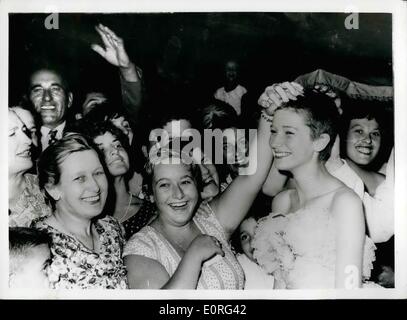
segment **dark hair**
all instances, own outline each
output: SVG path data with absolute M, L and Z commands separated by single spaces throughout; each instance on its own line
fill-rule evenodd
M 12 263 L 14 259 L 27 257 L 29 250 L 37 246 L 44 244 L 51 247 L 52 240 L 51 236 L 47 232 L 33 228 L 23 227 L 10 227 L 9 230 L 9 245 L 10 267 L 10 273 L 14 272 L 15 270 L 21 264 L 16 261 L 16 263 Z
M 31 85 L 31 80 L 34 74 L 35 74 L 41 71 L 48 71 L 53 73 L 58 76 L 61 80 L 61 84 L 66 93 L 70 93 L 71 91 L 70 85 L 68 80 L 64 75 L 64 73 L 61 68 L 54 65 L 43 65 L 43 66 L 35 68 L 31 73 L 28 80 L 27 93 L 28 97 L 30 95 Z
M 83 120 L 80 126 L 81 133 L 85 135 L 89 139 L 93 141 L 98 137 L 104 135 L 105 133 L 109 133 L 113 135 L 121 144 L 129 157 L 130 167 L 128 171 L 125 175 L 126 181 L 131 178 L 134 172 L 134 160 L 130 151 L 130 146 L 128 141 L 128 137 L 118 128 L 109 121 L 111 120 L 97 122 L 93 123 L 89 121 L 85 118 L 85 122 Z
M 112 101 L 108 100 L 103 102 L 99 103 L 87 113 L 83 118 L 86 119 L 90 122 L 98 122 L 115 119 L 122 116 L 127 119 L 130 118 L 125 110 L 120 104 L 111 102 Z
M 210 99 L 204 106 L 200 108 L 195 119 L 198 128 L 202 133 L 205 129 L 209 129 L 213 130 L 218 129 L 223 131 L 227 129 L 234 128 L 244 128 L 235 110 L 232 106 L 227 103 L 220 100 L 214 99 Z M 219 176 L 221 182 L 226 182 L 226 177 L 230 174 L 235 176 L 235 173 L 232 166 L 228 164 L 218 164 L 216 166 Z M 214 145 L 213 146 L 212 154 L 216 154 L 215 149 L 220 146 Z M 221 147 L 223 151 L 223 143 Z
M 198 111 L 197 125 L 201 131 L 204 129 L 219 129 L 223 130 L 229 128 L 234 127 L 238 128 L 240 125 L 238 116 L 235 110 L 232 106 L 225 102 L 215 99 L 213 99 L 205 106 Z
M 338 128 L 339 112 L 333 100 L 324 94 L 314 92 L 310 90 L 306 90 L 303 96 L 297 97 L 297 100 L 291 100 L 286 104 L 276 109 L 276 110 L 291 109 L 298 113 L 302 113 L 304 116 L 306 125 L 311 129 L 311 138 L 314 140 L 318 138 L 323 134 L 328 134 L 330 139 L 330 140 L 325 148 L 319 152 L 319 159 L 322 161 L 326 161 L 329 157 L 338 132 Z
M 35 228 L 23 227 L 9 227 L 9 249 L 10 253 L 15 254 L 20 254 L 24 252 L 28 248 L 29 248 L 44 244 L 51 245 L 51 236 L 47 232 Z
M 51 195 L 49 195 L 45 188 L 46 184 L 51 184 L 55 185 L 59 183 L 61 174 L 60 167 L 61 163 L 70 155 L 74 153 L 88 150 L 92 150 L 96 152 L 105 172 L 107 172 L 103 156 L 101 154 L 98 148 L 82 135 L 78 133 L 67 133 L 59 140 L 47 147 L 40 156 L 37 165 L 39 184 L 40 189 L 44 192 L 47 202 L 49 202 L 55 211 L 55 201 Z
M 346 157 L 347 152 L 346 151 L 347 137 L 351 121 L 355 119 L 362 119 L 375 120 L 378 124 L 382 139 L 381 140 L 379 151 L 376 157 L 369 166 L 373 168 L 380 167 L 383 162 L 387 160 L 393 143 L 392 138 L 393 130 L 393 126 L 387 110 L 389 109 L 389 103 L 375 100 L 352 99 L 348 98 L 342 101 L 342 105 L 344 111 L 340 119 L 341 126 L 339 134 L 340 134 L 340 152 L 343 157 Z

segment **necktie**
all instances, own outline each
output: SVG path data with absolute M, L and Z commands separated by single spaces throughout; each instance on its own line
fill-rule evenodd
M 56 138 L 57 130 L 51 130 L 48 135 L 49 136 L 48 145 L 50 145 L 56 142 L 57 140 Z

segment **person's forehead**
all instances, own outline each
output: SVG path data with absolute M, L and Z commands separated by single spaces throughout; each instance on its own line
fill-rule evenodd
M 94 138 L 96 144 L 97 143 L 108 143 L 118 139 L 111 133 L 112 132 L 107 131 L 106 132 Z
M 30 111 L 24 109 L 19 107 L 18 107 L 13 108 L 13 109 L 19 117 L 23 119 L 23 120 L 30 121 L 34 121 L 33 115 L 32 115 Z
M 229 69 L 237 69 L 238 65 L 235 61 L 230 61 L 226 63 L 226 68 Z
M 191 128 L 191 124 L 189 120 L 187 119 L 173 119 L 166 123 L 167 124 L 163 127 L 166 128 L 171 128 L 173 126 L 178 127 Z
M 92 171 L 97 168 L 101 166 L 99 159 L 95 150 L 82 150 L 84 151 L 75 152 L 68 155 L 60 164 L 61 171 L 61 175 L 73 175 L 77 172 L 86 171 Z
M 9 119 L 8 117 L 9 128 L 16 127 L 18 127 L 22 125 L 22 124 L 21 120 L 20 120 L 15 112 L 9 111 Z
M 240 230 L 240 232 L 246 232 L 253 233 L 257 223 L 256 222 L 254 218 L 251 217 L 246 219 L 241 223 Z
M 160 163 L 154 166 L 154 180 L 157 181 L 164 178 L 173 179 L 181 177 L 181 176 L 190 175 L 190 168 L 188 165 L 184 164 L 175 164 L 173 163 L 167 164 Z M 176 160 L 174 159 L 170 159 L 169 161 Z
M 372 118 L 372 119 L 365 118 L 362 118 L 358 119 L 352 119 L 350 123 L 352 127 L 353 126 L 358 125 L 364 126 L 375 127 L 379 127 L 379 125 L 376 119 Z
M 304 112 L 296 112 L 295 110 L 288 108 L 284 109 L 277 109 L 274 115 L 273 124 L 285 125 L 301 125 L 306 126 L 306 116 Z
M 116 115 L 111 118 L 111 121 L 116 123 L 120 123 L 127 120 L 123 115 L 116 114 Z
M 31 85 L 39 84 L 49 82 L 55 83 L 62 84 L 62 77 L 56 72 L 52 70 L 41 69 L 33 73 L 30 79 L 31 79 Z

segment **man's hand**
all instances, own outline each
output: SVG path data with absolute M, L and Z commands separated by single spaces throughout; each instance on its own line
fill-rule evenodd
M 100 55 L 107 61 L 111 64 L 118 67 L 123 68 L 128 68 L 131 66 L 131 62 L 128 56 L 124 46 L 123 40 L 119 37 L 111 30 L 107 27 L 101 24 L 95 27 L 101 38 L 105 48 L 103 48 L 99 45 L 95 44 L 91 44 L 91 48 Z

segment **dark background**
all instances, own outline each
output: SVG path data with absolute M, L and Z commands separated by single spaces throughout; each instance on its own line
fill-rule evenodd
M 348 77 L 356 81 L 379 85 L 392 85 L 392 23 L 391 14 L 359 14 L 359 29 L 347 30 L 343 24 L 348 14 L 326 13 L 192 13 L 74 14 L 59 14 L 59 30 L 44 28 L 45 14 L 9 14 L 9 104 L 18 103 L 24 90 L 30 70 L 46 61 L 56 63 L 64 68 L 72 87 L 77 105 L 81 100 L 84 93 L 91 90 L 105 91 L 112 96 L 119 96 L 119 80 L 117 71 L 89 48 L 90 44 L 102 42 L 93 27 L 100 22 L 108 26 L 124 39 L 126 48 L 132 60 L 143 69 L 147 90 L 153 87 L 158 79 L 197 95 L 210 95 L 222 85 L 224 60 L 231 57 L 239 59 L 241 66 L 241 83 L 253 92 L 260 92 L 265 86 L 277 81 L 292 80 L 299 75 L 319 68 Z

